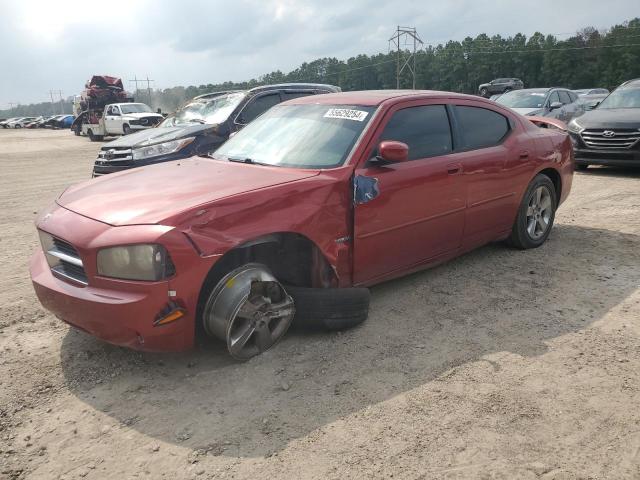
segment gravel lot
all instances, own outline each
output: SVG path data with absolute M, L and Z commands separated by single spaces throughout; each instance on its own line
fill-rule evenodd
M 143 354 L 108 345 L 70 328 L 40 308 L 30 284 L 27 267 L 30 254 L 38 246 L 33 217 L 69 184 L 88 178 L 99 144 L 63 131 L 0 131 L 0 246 L 4 273 L 0 282 L 0 478 L 71 479 L 182 478 L 438 478 L 563 479 L 640 478 L 640 171 L 598 169 L 576 174 L 572 195 L 559 212 L 551 239 L 540 249 L 524 252 L 493 244 L 442 266 L 373 288 L 370 318 L 362 327 L 340 334 L 291 333 L 277 348 L 244 364 L 232 362 L 222 345 L 214 344 L 180 355 Z

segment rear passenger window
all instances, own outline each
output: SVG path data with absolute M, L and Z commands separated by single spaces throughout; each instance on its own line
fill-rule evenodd
M 509 131 L 510 127 L 507 118 L 500 114 L 491 110 L 478 107 L 456 106 L 456 115 L 462 135 L 464 140 L 465 148 L 470 149 L 476 149 L 489 147 L 499 144 Z
M 446 154 L 452 151 L 452 136 L 447 112 L 444 105 L 430 105 L 402 109 L 393 114 L 380 137 L 379 141 L 388 140 L 393 140 L 405 143 L 409 146 L 409 160 L 412 160 Z

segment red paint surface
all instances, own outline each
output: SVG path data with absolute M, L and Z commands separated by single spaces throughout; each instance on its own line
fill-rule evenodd
M 340 286 L 370 285 L 442 262 L 471 249 L 508 235 L 524 192 L 531 179 L 542 170 L 551 169 L 560 175 L 562 184 L 561 201 L 569 194 L 573 172 L 573 154 L 568 136 L 560 130 L 542 129 L 507 109 L 478 97 L 441 92 L 382 91 L 342 93 L 300 98 L 288 102 L 297 104 L 358 105 L 378 106 L 378 110 L 346 165 L 331 170 L 304 170 L 231 163 L 197 157 L 128 171 L 103 177 L 69 188 L 52 208 L 41 215 L 36 226 L 74 245 L 83 259 L 90 286 L 78 287 L 53 277 L 40 250 L 32 258 L 31 274 L 36 292 L 43 305 L 64 320 L 111 343 L 153 351 L 186 349 L 193 344 L 197 301 L 203 281 L 215 262 L 230 250 L 250 240 L 275 232 L 295 232 L 313 241 L 336 272 Z M 366 166 L 391 111 L 403 106 L 430 104 L 480 105 L 511 118 L 513 130 L 500 146 L 383 166 Z M 133 243 L 160 243 L 168 250 L 176 267 L 176 275 L 163 282 L 136 282 L 103 278 L 96 274 L 96 257 L 98 248 Z M 368 203 L 353 206 L 352 176 L 359 175 L 377 177 L 380 195 Z M 153 321 L 170 299 L 175 301 L 187 311 L 184 318 L 163 327 L 153 327 Z M 176 298 L 168 298 L 169 289 L 177 292 Z

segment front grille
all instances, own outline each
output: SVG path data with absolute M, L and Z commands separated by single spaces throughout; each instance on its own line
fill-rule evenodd
M 59 278 L 77 283 L 84 286 L 88 285 L 88 281 L 82 260 L 76 249 L 69 243 L 45 232 L 39 231 L 40 237 L 45 256 L 53 274 Z
M 112 148 L 105 148 L 101 150 L 98 154 L 97 161 L 105 161 L 109 162 L 114 161 L 129 160 L 133 160 L 132 153 L 132 149 L 129 147 L 114 147 Z
M 132 155 L 132 149 L 128 147 L 115 147 L 113 148 L 106 148 L 100 151 L 94 165 L 93 176 L 100 176 L 105 174 L 112 173 L 134 167 L 135 165 Z
M 640 131 L 632 129 L 588 129 L 580 133 L 581 137 L 585 145 L 590 148 L 597 149 L 631 149 L 637 144 L 640 139 Z

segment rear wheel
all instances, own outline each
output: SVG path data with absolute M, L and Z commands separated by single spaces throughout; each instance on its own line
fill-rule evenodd
M 486 97 L 488 93 L 488 91 L 486 87 L 484 87 L 480 89 L 480 94 L 482 97 Z
M 513 246 L 523 249 L 536 248 L 543 244 L 549 236 L 554 221 L 557 202 L 555 187 L 549 177 L 543 174 L 538 174 L 527 188 L 514 223 L 509 241 Z
M 91 141 L 94 142 L 103 140 L 103 136 L 99 135 L 95 135 L 91 129 L 90 128 L 87 132 L 88 135 Z
M 293 300 L 265 265 L 253 263 L 235 269 L 221 279 L 210 292 L 204 306 L 202 318 L 204 329 L 210 335 L 226 342 L 229 353 L 236 359 L 246 360 L 267 350 L 273 346 L 284 336 L 292 322 L 295 311 Z

